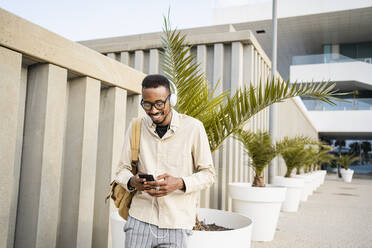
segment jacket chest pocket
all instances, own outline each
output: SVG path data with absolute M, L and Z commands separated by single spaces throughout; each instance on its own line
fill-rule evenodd
M 188 174 L 189 171 L 192 171 L 192 160 L 191 151 L 187 152 L 185 149 L 174 147 L 172 147 L 167 150 L 166 156 L 167 154 L 166 163 L 168 168 L 171 174 L 175 176 L 182 176 Z

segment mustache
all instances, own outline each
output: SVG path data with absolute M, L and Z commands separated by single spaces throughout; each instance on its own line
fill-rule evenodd
M 148 114 L 151 116 L 155 116 L 159 114 L 162 115 L 164 115 L 164 112 L 159 112 L 155 114 Z

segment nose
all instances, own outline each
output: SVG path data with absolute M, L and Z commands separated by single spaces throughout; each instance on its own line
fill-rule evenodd
M 155 114 L 159 111 L 154 107 L 156 106 L 152 105 L 150 111 L 148 111 L 152 114 Z

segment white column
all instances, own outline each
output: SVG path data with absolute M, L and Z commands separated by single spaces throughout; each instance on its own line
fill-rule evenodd
M 145 113 L 140 105 L 141 97 L 140 95 L 128 95 L 127 97 L 127 101 L 126 122 L 126 126 L 127 128 L 129 124 L 132 119 L 136 117 L 144 115 Z M 135 51 L 134 65 L 134 69 L 143 72 L 144 68 L 144 53 L 142 50 L 139 50 Z
M 232 211 L 232 200 L 230 196 L 229 195 L 228 187 L 229 183 L 235 181 L 233 180 L 233 176 L 234 156 L 234 151 L 233 138 L 230 137 L 226 139 L 227 157 L 226 156 L 227 162 L 227 174 L 226 172 L 227 180 L 226 184 L 227 192 L 226 196 L 227 200 L 227 211 Z
M 213 197 L 216 201 L 212 204 L 217 204 L 214 208 L 220 208 L 225 209 L 225 204 L 226 192 L 225 188 L 226 182 L 225 175 L 223 171 L 226 170 L 226 160 L 225 162 L 226 151 L 221 144 L 221 148 L 215 151 L 215 167 L 218 174 L 218 183 L 213 186 Z M 217 87 L 215 94 L 217 95 L 223 92 L 223 79 L 224 51 L 224 47 L 222 43 L 214 44 L 213 74 L 213 78 L 212 87 Z M 221 195 L 221 200 L 218 199 Z
M 144 54 L 143 50 L 139 50 L 135 51 L 134 70 L 135 69 L 142 72 L 144 71 Z
M 255 80 L 254 85 L 256 88 L 259 84 L 260 76 L 260 70 L 259 66 L 260 56 L 257 50 L 255 50 L 255 62 L 254 60 L 255 66 Z M 254 130 L 255 132 L 259 130 L 258 121 L 258 117 L 256 114 L 253 118 L 254 122 Z
M 159 74 L 159 50 L 157 49 L 150 49 L 149 60 L 149 74 Z
M 198 45 L 197 48 L 197 62 L 200 63 L 200 67 L 198 67 L 202 70 L 200 71 L 206 73 L 207 69 L 207 49 L 206 45 Z
M 197 54 L 196 58 L 198 63 L 200 63 L 199 69 L 200 67 L 201 72 L 206 73 L 207 69 L 207 49 L 206 45 L 198 45 L 197 48 Z M 209 207 L 210 201 L 210 188 L 204 190 L 202 190 L 200 194 L 200 206 L 203 207 Z
M 231 70 L 231 90 L 232 94 L 234 94 L 236 90 L 240 88 L 243 84 L 243 46 L 241 42 L 232 42 L 232 49 Z
M 127 128 L 129 124 L 132 119 L 137 117 L 139 116 L 143 116 L 146 114 L 140 104 L 141 96 L 142 95 L 128 95 L 127 98 L 127 102 L 126 121 L 126 126 Z
M 228 163 L 227 159 L 228 155 L 227 146 L 227 141 L 225 140 L 221 145 L 220 149 L 221 155 L 221 162 L 220 160 L 221 166 L 221 173 L 220 171 L 221 183 L 220 191 L 221 197 L 221 209 L 223 210 L 227 210 L 227 203 L 228 197 L 227 193 L 228 181 L 228 177 L 227 173 L 229 164 Z
M 243 85 L 243 44 L 240 42 L 232 42 L 231 68 L 231 94 L 235 94 L 236 90 L 240 89 Z M 237 140 L 233 140 L 234 153 L 233 168 L 234 175 L 233 178 L 234 181 L 239 181 L 240 177 L 241 170 L 240 149 L 241 149 Z
M 60 201 L 60 190 L 62 163 L 63 146 L 65 123 L 67 70 L 50 64 L 38 64 L 29 69 L 27 101 L 25 121 L 22 163 L 17 221 L 15 247 L 55 247 L 56 243 L 59 217 Z
M 22 85 L 21 76 L 21 69 L 22 55 L 6 48 L 0 47 L 0 74 L 1 78 L 0 89 L 0 180 L 1 184 L 0 191 L 1 198 L 0 205 L 0 247 L 9 248 L 13 247 L 16 218 L 18 195 L 18 189 L 20 170 L 20 149 L 16 149 L 23 143 L 18 144 L 19 139 L 23 137 L 23 130 L 19 130 L 20 120 L 20 109 L 24 101 L 21 94 Z
M 112 87 L 102 90 L 100 102 L 99 128 L 98 139 L 97 164 L 96 191 L 95 195 L 94 216 L 93 241 L 92 248 L 100 248 L 111 247 L 111 238 L 109 220 L 110 209 L 114 209 L 114 208 L 110 199 L 111 208 L 104 201 L 111 181 L 113 180 L 121 154 L 126 129 L 125 125 L 126 117 L 126 111 L 127 107 L 126 102 L 127 92 L 121 88 Z
M 112 59 L 116 60 L 116 54 L 114 53 L 107 53 L 107 57 L 111 58 Z
M 120 62 L 124 64 L 129 66 L 129 53 L 127 52 L 121 52 L 120 55 Z
M 219 150 L 217 150 L 212 154 L 213 158 L 213 161 L 215 169 L 217 176 L 215 182 L 211 187 L 210 192 L 210 208 L 218 209 L 218 204 L 219 178 L 221 176 L 219 168 L 220 167 L 219 164 L 220 163 L 219 158 Z
M 216 93 L 217 95 L 223 92 L 223 79 L 224 51 L 224 47 L 222 43 L 218 43 L 214 45 L 214 47 L 213 74 L 213 87 L 216 87 L 217 83 L 219 82 L 218 88 L 217 88 Z
M 253 45 L 245 45 L 243 49 L 244 54 L 243 61 L 244 64 L 243 77 L 244 84 L 248 85 L 254 81 L 254 49 Z
M 239 172 L 239 181 L 242 182 L 244 181 L 244 168 L 245 166 L 243 158 L 243 144 L 240 142 L 238 142 L 239 160 L 240 169 Z
M 100 89 L 101 83 L 94 79 L 87 77 L 82 77 L 71 80 L 69 84 L 69 90 L 66 133 L 63 174 L 61 218 L 60 234 L 59 238 L 58 247 L 91 247 L 92 243 L 93 221 L 94 198 L 95 192 L 96 164 L 99 107 Z
M 243 50 L 243 55 L 244 53 L 243 60 L 244 67 L 243 74 L 243 81 L 244 85 L 248 87 L 249 86 L 255 82 L 255 77 L 254 79 L 255 73 L 255 68 L 254 57 L 255 59 L 254 49 L 253 45 L 244 45 Z M 253 128 L 254 118 L 251 118 L 248 122 L 247 124 L 250 130 L 253 131 Z M 244 162 L 247 163 L 247 161 Z

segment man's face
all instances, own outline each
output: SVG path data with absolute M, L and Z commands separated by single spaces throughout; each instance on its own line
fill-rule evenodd
M 158 101 L 160 101 L 165 102 L 164 107 L 164 109 L 160 110 L 159 110 L 153 105 L 152 105 L 150 110 L 145 110 L 145 111 L 156 125 L 166 125 L 168 124 L 166 119 L 169 115 L 170 109 L 170 102 L 168 97 L 170 93 L 167 88 L 163 87 L 165 86 L 160 86 L 156 88 L 146 88 L 142 89 L 142 96 L 143 102 L 151 103 L 154 104 Z

